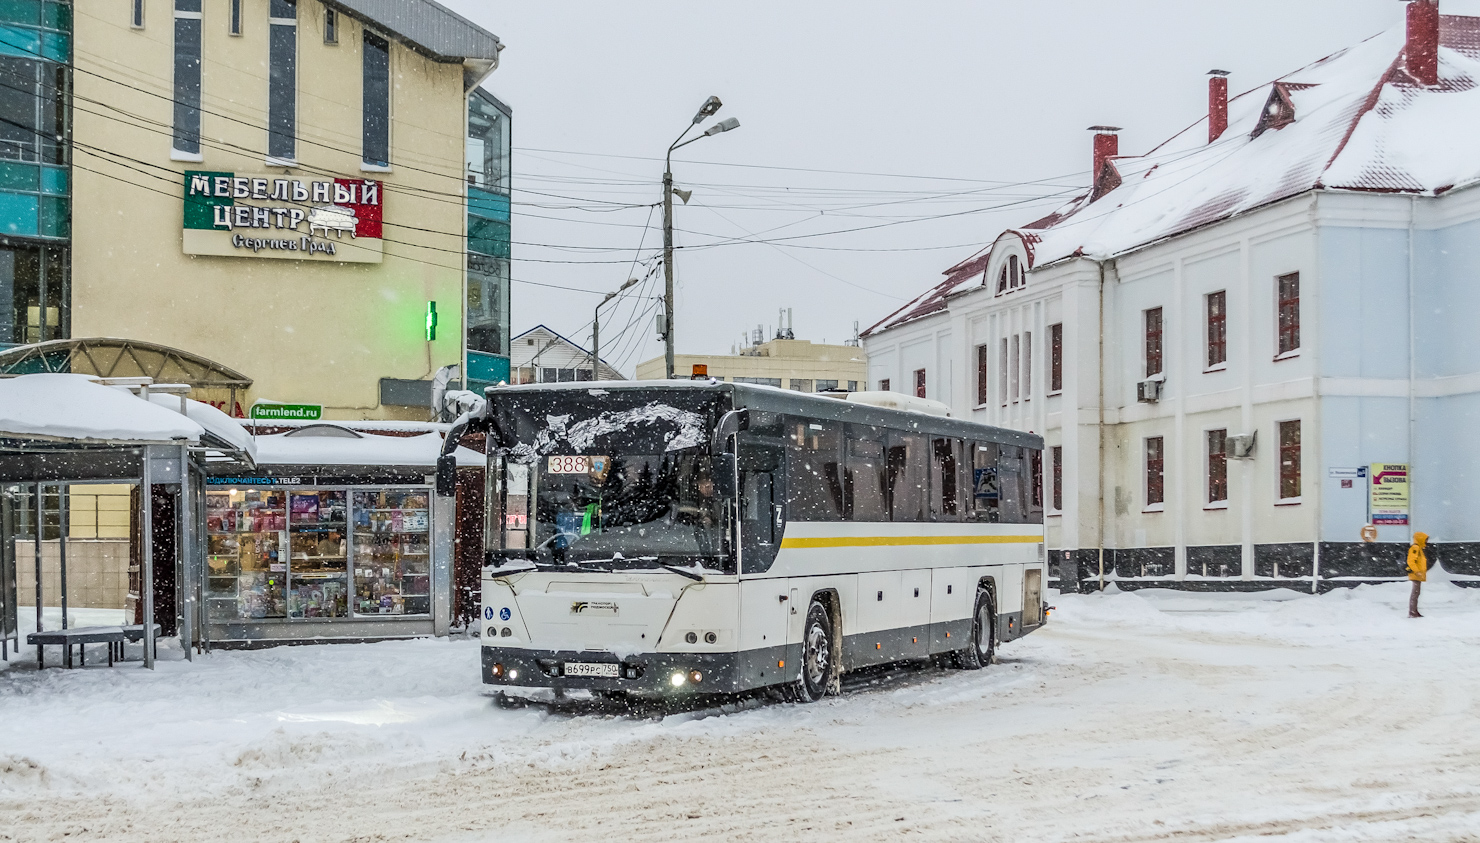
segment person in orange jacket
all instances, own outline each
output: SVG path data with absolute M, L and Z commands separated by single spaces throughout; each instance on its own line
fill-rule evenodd
M 1412 583 L 1412 590 L 1409 603 L 1409 618 L 1418 618 L 1422 617 L 1418 610 L 1418 602 L 1422 583 L 1426 580 L 1426 575 L 1428 564 L 1424 548 L 1428 539 L 1428 535 L 1422 532 L 1418 532 L 1413 535 L 1413 543 L 1409 548 L 1407 558 L 1408 578 Z

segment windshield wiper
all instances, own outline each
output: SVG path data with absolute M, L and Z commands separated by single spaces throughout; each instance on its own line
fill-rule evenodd
M 691 570 L 676 567 L 669 565 L 661 565 L 660 567 L 666 570 L 699 582 L 706 582 L 703 576 Z

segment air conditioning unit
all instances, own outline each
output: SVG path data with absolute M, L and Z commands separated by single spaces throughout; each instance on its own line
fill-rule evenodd
M 1224 451 L 1227 458 L 1246 460 L 1254 458 L 1256 439 L 1256 431 L 1246 434 L 1237 435 L 1226 437 L 1224 445 Z
M 1160 379 L 1152 379 L 1139 382 L 1137 385 L 1137 398 L 1138 402 L 1147 403 L 1154 403 L 1160 400 L 1162 393 L 1164 381 Z

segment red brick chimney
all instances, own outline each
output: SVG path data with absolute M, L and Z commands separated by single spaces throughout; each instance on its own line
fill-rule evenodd
M 1093 162 L 1091 176 L 1091 184 L 1099 180 L 1106 161 L 1118 155 L 1118 137 L 1119 127 L 1103 126 L 1093 126 L 1088 129 L 1095 132 L 1093 143 Z
M 1407 27 L 1405 51 L 1405 64 L 1407 72 L 1418 83 L 1427 86 L 1438 85 L 1438 70 L 1437 53 L 1439 42 L 1439 11 L 1438 0 L 1414 0 L 1407 6 Z
M 1214 142 L 1226 131 L 1228 123 L 1228 71 L 1215 69 L 1209 71 L 1208 90 L 1208 143 Z

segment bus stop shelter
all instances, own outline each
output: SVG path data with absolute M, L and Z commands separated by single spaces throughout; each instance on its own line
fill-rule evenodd
M 202 620 L 199 565 L 203 555 L 203 479 L 211 469 L 248 470 L 255 468 L 255 447 L 251 436 L 238 422 L 210 405 L 190 399 L 188 385 L 155 384 L 148 377 L 104 379 L 80 374 L 31 374 L 0 380 L 0 486 L 29 486 L 35 496 L 29 514 L 36 522 L 33 561 L 15 558 L 16 508 L 9 497 L 0 501 L 0 638 L 21 643 L 15 572 L 17 564 L 36 565 L 35 630 L 42 633 L 42 607 L 46 605 L 41 573 L 45 488 L 80 484 L 113 483 L 137 486 L 141 617 L 146 631 L 157 621 L 167 630 L 177 630 L 187 659 L 201 639 Z M 173 565 L 173 612 L 159 612 L 156 570 L 159 565 Z M 63 530 L 60 553 L 62 624 L 66 629 L 66 536 Z M 144 666 L 153 668 L 156 652 L 155 635 L 144 634 Z M 172 552 L 163 559 L 158 551 L 166 544 Z

